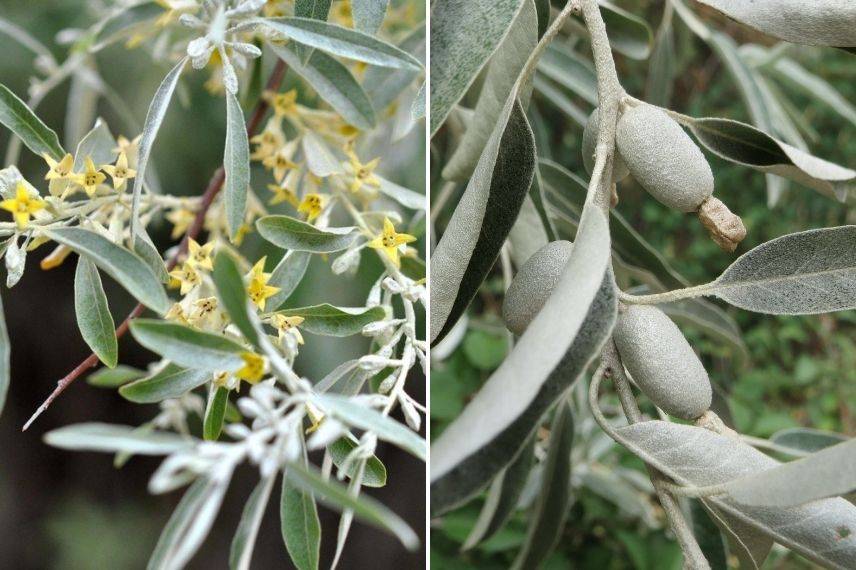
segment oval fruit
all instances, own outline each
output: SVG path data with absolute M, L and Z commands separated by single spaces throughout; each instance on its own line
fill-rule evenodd
M 654 306 L 631 305 L 621 312 L 613 335 L 615 343 L 625 367 L 641 391 L 668 414 L 688 420 L 698 418 L 710 407 L 712 398 L 712 387 L 707 373 L 699 359 L 679 329 L 664 312 Z
M 645 105 L 640 105 L 623 111 L 617 125 L 616 140 L 618 149 L 630 173 L 653 197 L 665 205 L 686 213 L 697 211 L 700 206 L 714 191 L 714 179 L 710 166 L 699 148 L 677 123 L 661 110 Z
M 585 168 L 590 175 L 594 167 L 594 156 L 596 148 L 599 129 L 599 120 L 598 109 L 596 108 L 589 117 L 584 130 L 582 144 L 582 157 Z M 628 169 L 616 148 L 616 153 L 613 166 L 613 174 L 612 179 L 614 183 L 618 182 L 626 177 L 629 173 Z
M 508 329 L 518 335 L 522 335 L 529 324 L 543 307 L 559 280 L 571 254 L 573 243 L 561 240 L 548 243 L 529 258 L 523 265 L 515 276 L 506 293 L 502 310 L 503 319 Z

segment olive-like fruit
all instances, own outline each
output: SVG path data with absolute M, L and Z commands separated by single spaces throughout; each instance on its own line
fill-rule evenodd
M 706 370 L 680 330 L 664 312 L 654 306 L 632 305 L 620 312 L 613 336 L 616 346 L 625 367 L 640 390 L 653 402 L 668 414 L 687 420 L 698 418 L 710 407 L 712 399 L 712 387 Z
M 584 130 L 582 144 L 582 158 L 586 171 L 591 175 L 595 162 L 594 157 L 596 149 L 599 130 L 599 118 L 598 109 L 596 108 L 589 117 Z M 622 158 L 616 149 L 613 165 L 613 172 L 612 179 L 613 183 L 619 182 L 627 176 L 629 172 Z
M 679 124 L 659 109 L 646 105 L 640 105 L 626 109 L 621 115 L 617 124 L 616 139 L 617 147 L 631 175 L 656 199 L 665 205 L 686 213 L 696 212 L 702 204 L 714 191 L 714 178 L 708 162 L 700 149 Z
M 523 265 L 515 276 L 506 292 L 502 310 L 502 317 L 508 329 L 517 335 L 521 335 L 542 308 L 554 290 L 570 257 L 573 246 L 572 242 L 560 240 L 548 243 L 529 258 Z

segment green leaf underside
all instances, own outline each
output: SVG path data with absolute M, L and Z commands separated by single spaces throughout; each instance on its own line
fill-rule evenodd
M 238 328 L 245 338 L 261 350 L 259 335 L 260 324 L 257 317 L 249 310 L 249 302 L 243 278 L 238 267 L 237 263 L 231 255 L 225 252 L 220 252 L 215 259 L 212 275 L 219 299 L 232 321 Z
M 295 484 L 287 474 L 283 480 L 280 507 L 281 529 L 284 541 L 292 562 L 300 570 L 317 570 L 319 565 L 321 532 L 316 503 L 311 489 L 305 489 Z
M 351 9 L 355 28 L 366 33 L 373 34 L 378 31 L 385 17 L 389 0 L 351 0 Z
M 114 368 L 103 368 L 95 372 L 87 377 L 87 383 L 92 386 L 103 388 L 117 388 L 146 375 L 145 371 L 124 365 L 119 365 Z
M 250 183 L 250 165 L 248 137 L 242 109 L 235 95 L 226 90 L 227 116 L 227 129 L 223 163 L 225 172 L 224 195 L 227 222 L 229 227 L 230 237 L 234 240 L 245 220 L 248 187 Z
M 268 285 L 279 288 L 279 292 L 267 300 L 268 306 L 275 308 L 279 308 L 291 295 L 303 279 L 311 258 L 311 253 L 305 252 L 291 251 L 286 253 L 274 269 L 269 280 Z
M 343 250 L 350 246 L 357 235 L 352 227 L 319 229 L 298 219 L 287 216 L 267 216 L 259 219 L 256 223 L 259 233 L 268 241 L 284 249 L 317 253 L 331 253 Z
M 45 443 L 60 448 L 70 450 L 109 452 L 127 452 L 140 455 L 165 455 L 194 446 L 194 440 L 184 438 L 172 432 L 139 432 L 136 427 L 99 423 L 83 423 L 66 426 L 47 433 L 44 437 Z
M 431 322 L 431 342 L 436 343 L 448 333 L 469 305 L 494 263 L 515 221 L 530 187 L 535 167 L 535 146 L 534 139 L 523 109 L 517 101 L 513 101 L 504 111 L 479 161 L 476 171 L 458 205 L 432 257 Z
M 210 397 L 206 411 L 203 426 L 203 435 L 205 440 L 214 441 L 218 440 L 223 427 L 226 409 L 229 397 L 229 390 L 223 386 L 219 386 L 213 392 Z
M 367 461 L 361 483 L 363 486 L 377 488 L 385 486 L 387 479 L 387 471 L 383 463 L 373 454 Z M 334 465 L 338 467 L 342 465 L 350 452 L 357 447 L 358 443 L 350 437 L 343 437 L 327 447 Z M 349 477 L 353 477 L 357 469 L 357 465 L 352 463 L 346 472 Z
M 85 168 L 85 161 L 87 157 L 91 158 L 95 165 L 99 167 L 104 164 L 109 164 L 113 163 L 116 157 L 113 151 L 117 146 L 115 139 L 103 119 L 99 118 L 92 129 L 82 137 L 75 151 L 74 171 L 79 172 Z
M 74 287 L 75 299 L 75 310 L 78 326 L 85 341 L 102 362 L 112 369 L 118 362 L 118 343 L 116 335 L 114 322 L 109 310 L 108 304 L 97 268 L 88 258 L 81 257 L 78 262 L 75 277 Z
M 178 324 L 163 321 L 146 319 L 137 319 L 131 323 L 131 333 L 140 344 L 168 359 L 180 366 L 214 372 L 235 371 L 244 364 L 240 354 L 246 350 L 241 345 L 221 335 L 201 331 Z
M 26 104 L 4 85 L 0 83 L 0 122 L 17 136 L 31 151 L 40 156 L 45 153 L 58 161 L 65 153 L 56 133 L 44 124 L 29 108 Z
M 162 370 L 148 377 L 139 379 L 123 386 L 119 390 L 120 395 L 132 402 L 144 404 L 149 403 L 157 403 L 168 399 L 177 398 L 211 380 L 213 376 L 211 372 L 206 370 L 186 369 L 170 364 Z
M 381 307 L 374 307 L 367 309 L 349 309 L 345 310 L 328 304 L 322 304 L 314 306 L 281 310 L 275 313 L 287 316 L 302 316 L 305 320 L 301 323 L 300 328 L 310 333 L 327 336 L 344 337 L 360 333 L 363 327 L 368 324 L 385 318 L 385 310 Z
M 230 548 L 229 565 L 230 570 L 249 570 L 251 559 L 257 537 L 272 491 L 277 476 L 270 476 L 259 481 L 246 503 L 237 529 Z
M 841 434 L 820 430 L 805 428 L 792 428 L 777 432 L 771 437 L 771 441 L 779 446 L 790 448 L 796 453 L 805 454 L 813 453 L 842 442 L 847 441 L 847 437 Z

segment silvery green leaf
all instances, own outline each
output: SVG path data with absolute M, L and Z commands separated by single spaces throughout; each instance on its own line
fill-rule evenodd
M 250 303 L 242 275 L 234 258 L 228 252 L 221 252 L 216 255 L 211 276 L 216 288 L 219 300 L 232 322 L 241 332 L 245 338 L 255 346 L 261 349 L 261 343 L 259 337 L 260 324 L 254 310 L 250 310 Z
M 543 466 L 541 489 L 530 520 L 526 541 L 515 560 L 513 568 L 518 569 L 538 568 L 545 562 L 561 536 L 571 504 L 571 454 L 574 436 L 574 424 L 570 402 L 564 401 L 559 403 L 558 409 L 551 425 L 549 448 Z
M 360 31 L 370 34 L 376 33 L 382 24 L 386 14 L 389 0 L 352 0 L 351 5 L 351 10 L 355 28 Z
M 689 517 L 692 531 L 702 553 L 712 568 L 727 568 L 727 556 L 723 534 L 712 515 L 707 512 L 700 500 L 689 499 Z
M 288 299 L 300 283 L 304 276 L 310 260 L 311 260 L 311 254 L 307 252 L 289 251 L 283 257 L 274 269 L 269 280 L 268 285 L 276 287 L 280 289 L 278 293 L 268 299 L 267 304 L 273 308 L 278 308 Z
M 314 496 L 312 489 L 299 486 L 290 478 L 290 467 L 282 483 L 282 489 L 280 505 L 281 533 L 292 562 L 298 570 L 315 570 L 319 567 L 321 532 L 321 528 Z
M 204 416 L 203 427 L 203 436 L 205 440 L 212 441 L 217 441 L 221 433 L 225 417 L 226 409 L 229 399 L 229 390 L 224 386 L 216 386 L 209 392 L 209 396 Z
M 224 195 L 226 214 L 230 237 L 234 240 L 244 222 L 246 213 L 247 191 L 250 184 L 250 166 L 248 137 L 242 109 L 236 97 L 231 91 L 226 90 L 227 112 L 227 129 L 223 163 L 225 172 Z
M 432 255 L 432 280 L 430 310 L 431 324 L 430 338 L 432 343 L 440 341 L 465 311 L 493 265 L 514 222 L 531 185 L 535 164 L 535 148 L 532 133 L 520 103 L 513 98 L 508 101 L 483 152 L 473 175 Z
M 361 481 L 361 485 L 374 488 L 385 487 L 387 480 L 387 471 L 383 463 L 373 454 L 365 463 L 365 467 Z M 358 443 L 353 436 L 347 436 L 339 439 L 327 448 L 334 465 L 339 467 L 343 464 L 350 453 L 357 447 Z M 357 470 L 356 462 L 352 462 L 346 471 L 347 477 L 353 477 Z
M 112 164 L 116 158 L 113 152 L 117 145 L 116 141 L 106 123 L 102 118 L 98 118 L 95 123 L 94 127 L 80 139 L 75 152 L 74 171 L 77 172 L 84 170 L 85 158 L 90 157 L 97 167 L 106 164 Z
M 63 134 L 65 146 L 72 149 L 87 133 L 95 120 L 100 93 L 97 86 L 100 79 L 92 59 L 85 64 L 72 76 L 66 103 L 66 111 Z
M 847 441 L 849 439 L 844 435 L 832 432 L 807 428 L 790 428 L 776 432 L 769 440 L 780 448 L 789 448 L 792 455 L 806 455 L 817 452 L 828 447 Z
M 137 239 L 133 240 L 133 250 L 152 270 L 155 275 L 164 283 L 168 283 L 170 279 L 166 266 L 160 252 L 157 249 L 147 232 L 143 229 L 142 233 L 137 234 Z
M 763 130 L 772 130 L 772 123 L 768 110 L 764 104 L 764 100 L 756 81 L 756 72 L 747 64 L 739 50 L 737 44 L 730 36 L 714 31 L 710 38 L 710 45 L 717 54 L 733 77 L 747 107 L 753 123 Z
M 274 32 L 285 36 L 299 43 L 345 58 L 383 67 L 420 70 L 421 63 L 411 55 L 386 42 L 364 33 L 321 21 L 304 18 L 267 18 L 255 20 L 256 22 Z
M 426 102 L 426 82 L 422 82 L 410 106 L 410 120 L 414 123 L 424 118 L 425 116 L 427 107 Z M 407 129 L 404 134 L 399 135 L 396 140 L 403 138 L 411 130 Z
M 372 66 L 366 70 L 363 81 L 363 87 L 373 103 L 376 110 L 381 111 L 385 109 L 396 100 L 418 75 L 416 71 L 405 69 L 393 69 Z M 425 26 L 418 26 L 397 45 L 401 50 L 411 54 L 424 64 L 426 48 L 425 33 Z
M 363 89 L 345 65 L 321 51 L 313 51 L 304 65 L 294 46 L 270 44 L 272 51 L 280 58 L 287 63 L 292 70 L 303 78 L 346 122 L 363 131 L 373 128 L 376 123 L 375 111 L 370 100 Z
M 643 460 L 681 484 L 697 486 L 718 485 L 746 475 L 776 466 L 778 462 L 738 440 L 716 434 L 703 428 L 660 421 L 647 421 L 616 429 L 616 435 L 620 442 Z M 798 507 L 756 507 L 737 504 L 733 499 L 716 496 L 706 499 L 719 510 L 734 517 L 822 566 L 834 568 L 850 568 L 856 564 L 856 534 L 848 531 L 856 526 L 856 506 L 840 498 L 818 500 Z
M 728 543 L 730 552 L 737 557 L 740 562 L 740 567 L 752 570 L 760 570 L 773 547 L 773 540 L 768 536 L 740 519 L 716 509 L 708 499 L 700 500 L 709 516 L 721 530 Z
M 117 425 L 100 423 L 83 423 L 66 426 L 49 432 L 44 436 L 44 441 L 49 445 L 63 449 L 108 452 L 124 452 L 142 455 L 166 455 L 194 446 L 194 440 L 184 438 L 176 434 L 167 432 L 154 432 L 142 433 L 132 426 Z
M 568 47 L 562 44 L 552 44 L 545 52 L 538 64 L 538 71 L 593 105 L 597 105 L 598 100 L 597 89 L 597 82 L 592 62 L 585 59 Z
M 671 101 L 673 90 L 673 84 L 676 72 L 675 36 L 673 22 L 673 6 L 668 2 L 664 9 L 664 15 L 655 37 L 654 46 L 650 57 L 646 89 L 646 101 L 656 106 L 668 107 Z
M 101 388 L 118 388 L 130 382 L 145 376 L 146 373 L 142 370 L 124 365 L 119 365 L 114 368 L 103 368 L 93 373 L 86 378 L 89 385 Z
M 434 134 L 445 121 L 452 109 L 462 98 L 508 32 L 524 0 L 471 0 L 466 2 L 441 2 L 433 3 L 430 16 L 431 73 L 430 92 L 430 136 Z
M 167 524 L 164 528 L 148 563 L 147 570 L 181 570 L 192 557 L 208 534 L 220 508 L 225 493 L 228 487 L 228 479 L 224 481 L 212 478 L 201 477 L 189 487 Z
M 284 249 L 317 253 L 331 253 L 347 249 L 358 235 L 353 227 L 331 228 L 320 229 L 312 225 L 292 217 L 280 215 L 262 217 L 255 223 L 261 236 L 268 241 Z
M 542 95 L 556 107 L 580 126 L 584 127 L 588 118 L 588 114 L 584 111 L 549 80 L 546 80 L 543 74 L 539 71 L 533 79 L 533 85 L 536 91 Z
M 736 367 L 741 368 L 749 360 L 750 356 L 740 330 L 732 318 L 717 306 L 702 299 L 685 299 L 657 306 L 679 325 L 694 327 L 712 338 L 731 346 Z
M 10 372 L 10 367 L 11 349 L 2 300 L 0 298 L 0 412 L 1 414 L 5 404 L 11 377 Z
M 294 5 L 294 10 L 295 16 L 315 19 L 323 21 L 327 20 L 332 0 L 295 0 Z
M 133 186 L 133 196 L 131 217 L 132 235 L 136 240 L 136 235 L 140 234 L 139 211 L 139 206 L 146 169 L 153 145 L 168 108 L 182 72 L 187 62 L 186 56 L 167 74 L 155 93 L 148 109 L 139 145 L 137 171 Z
M 856 184 L 856 171 L 835 164 L 813 156 L 792 146 L 777 140 L 755 127 L 734 120 L 715 118 L 689 119 L 687 125 L 702 144 L 709 150 L 722 158 L 769 174 L 773 174 L 787 178 L 817 191 L 827 196 L 845 200 Z
M 314 175 L 323 178 L 342 172 L 342 160 L 337 157 L 323 140 L 317 135 L 311 131 L 306 131 L 302 138 L 302 145 L 308 168 Z
M 4 34 L 14 40 L 19 44 L 51 64 L 55 65 L 56 61 L 49 49 L 37 39 L 27 31 L 14 23 L 1 17 L 0 20 L 0 33 Z
M 391 198 L 406 208 L 414 210 L 425 210 L 427 207 L 427 199 L 425 195 L 403 187 L 379 176 L 380 182 L 380 192 Z
M 158 1 L 144 1 L 125 6 L 111 12 L 109 16 L 98 24 L 95 35 L 92 39 L 94 45 L 89 49 L 93 52 L 98 51 L 107 45 L 127 35 L 138 26 L 149 20 L 153 20 L 163 15 L 165 9 Z
M 344 337 L 360 333 L 365 325 L 382 319 L 387 315 L 382 307 L 362 308 L 340 308 L 326 303 L 314 306 L 299 308 L 293 308 L 277 311 L 276 314 L 288 316 L 299 316 L 305 318 L 299 327 L 310 333 L 327 336 Z
M 271 495 L 276 476 L 272 475 L 260 480 L 245 504 L 241 518 L 230 548 L 229 565 L 230 570 L 249 570 L 254 548 L 263 517 Z
M 16 235 L 5 245 L 5 257 L 4 261 L 7 272 L 6 287 L 11 288 L 15 286 L 21 279 L 25 270 L 27 253 L 26 248 L 19 245 L 17 235 Z
M 54 241 L 65 245 L 89 259 L 121 285 L 140 302 L 160 314 L 166 313 L 170 305 L 169 300 L 160 281 L 145 262 L 133 253 L 114 244 L 96 232 L 76 227 L 68 227 L 45 230 L 45 234 Z
M 766 78 L 759 75 L 755 79 L 768 111 L 774 133 L 788 143 L 804 151 L 808 151 L 808 145 L 794 122 L 788 114 L 782 101 L 785 99 L 784 95 L 776 91 L 771 82 Z
M 510 465 L 502 470 L 494 479 L 489 488 L 486 499 L 477 521 L 463 545 L 462 550 L 468 550 L 486 541 L 502 528 L 514 512 L 532 468 L 534 460 L 534 448 L 535 438 L 531 436 L 529 441 L 519 452 L 517 456 Z
M 469 179 L 503 111 L 504 106 L 530 54 L 534 49 L 537 42 L 537 14 L 533 0 L 524 0 L 521 8 L 504 38 L 491 58 L 472 118 L 463 136 L 443 169 L 442 176 L 446 179 L 460 181 Z
M 325 481 L 321 475 L 313 469 L 290 463 L 286 471 L 286 477 L 301 488 L 311 491 L 315 494 L 317 500 L 330 507 L 339 510 L 351 510 L 357 518 L 371 525 L 394 534 L 408 550 L 415 550 L 419 544 L 419 538 L 403 520 L 383 505 L 370 497 L 354 497 L 341 485 L 332 481 Z
M 150 319 L 135 319 L 130 326 L 131 333 L 140 344 L 180 366 L 214 372 L 235 371 L 244 364 L 240 354 L 246 350 L 243 346 L 219 334 L 205 332 L 182 325 L 165 321 Z
M 632 59 L 639 60 L 647 59 L 651 51 L 651 46 L 653 42 L 653 32 L 646 21 L 632 13 L 617 6 L 611 2 L 604 0 L 600 0 L 601 11 L 612 49 Z
M 157 403 L 168 399 L 177 398 L 209 381 L 213 378 L 212 372 L 206 370 L 186 369 L 170 364 L 163 369 L 152 375 L 141 378 L 123 386 L 119 390 L 120 395 L 130 401 L 137 403 Z
M 46 154 L 57 160 L 61 159 L 65 152 L 55 132 L 48 127 L 30 110 L 28 106 L 4 85 L 0 83 L 0 123 L 17 135 L 28 148 L 39 156 Z
M 757 506 L 786 507 L 799 505 L 820 499 L 848 494 L 856 489 L 856 440 L 850 440 L 827 448 L 805 457 L 728 482 L 725 486 L 727 493 L 739 504 Z
M 86 343 L 104 364 L 111 368 L 115 367 L 118 362 L 118 345 L 114 321 L 110 313 L 107 300 L 98 270 L 95 265 L 87 257 L 81 257 L 78 262 L 75 277 L 74 287 L 75 309 L 77 323 L 83 338 Z
M 743 309 L 770 314 L 815 314 L 856 308 L 856 226 L 842 226 L 788 234 L 765 243 L 744 254 L 728 267 L 722 275 L 709 285 L 709 293 Z
M 614 326 L 617 310 L 615 287 L 612 275 L 607 268 L 610 252 L 608 224 L 602 212 L 595 208 L 587 208 L 578 232 L 572 254 L 557 287 L 505 360 L 458 417 L 433 443 L 431 457 L 431 509 L 436 515 L 464 502 L 480 490 L 502 469 L 508 465 L 536 428 L 541 417 L 580 376 L 597 354 Z
M 757 0 L 750 2 L 739 0 L 698 0 L 702 3 L 712 7 L 733 19 L 764 33 L 793 43 L 839 47 L 856 47 L 856 6 L 846 0 L 818 0 L 808 3 L 797 0 Z
M 810 72 L 792 59 L 785 57 L 781 57 L 776 60 L 771 69 L 777 77 L 795 85 L 804 91 L 807 95 L 816 98 L 825 103 L 831 108 L 852 124 L 856 126 L 856 107 L 847 100 L 836 88 L 819 76 Z
M 547 231 L 530 196 L 527 196 L 522 206 L 519 214 L 509 234 L 508 240 L 511 245 L 511 257 L 515 266 L 519 268 L 534 254 L 548 243 Z
M 425 460 L 427 456 L 427 446 L 424 439 L 397 421 L 385 416 L 374 410 L 355 403 L 352 399 L 338 395 L 324 394 L 317 395 L 314 399 L 318 406 L 344 423 L 356 428 L 370 431 L 376 434 L 379 439 L 393 444 L 410 453 L 420 459 Z

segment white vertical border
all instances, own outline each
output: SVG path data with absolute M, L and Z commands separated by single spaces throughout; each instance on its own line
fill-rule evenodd
M 431 534 L 430 487 L 431 433 L 431 371 L 432 365 L 430 339 L 429 334 L 430 328 L 431 270 L 431 251 L 432 235 L 431 212 L 431 183 L 430 136 L 431 64 L 431 20 L 430 16 L 432 0 L 425 0 L 425 21 L 426 31 L 425 40 L 426 44 L 425 79 L 425 170 L 426 189 L 425 193 L 426 205 L 425 213 L 426 219 L 425 244 L 426 277 L 427 302 L 425 306 L 425 328 L 424 332 L 427 345 L 426 366 L 425 404 L 426 408 L 425 431 L 428 450 L 425 468 L 425 569 L 430 570 Z

